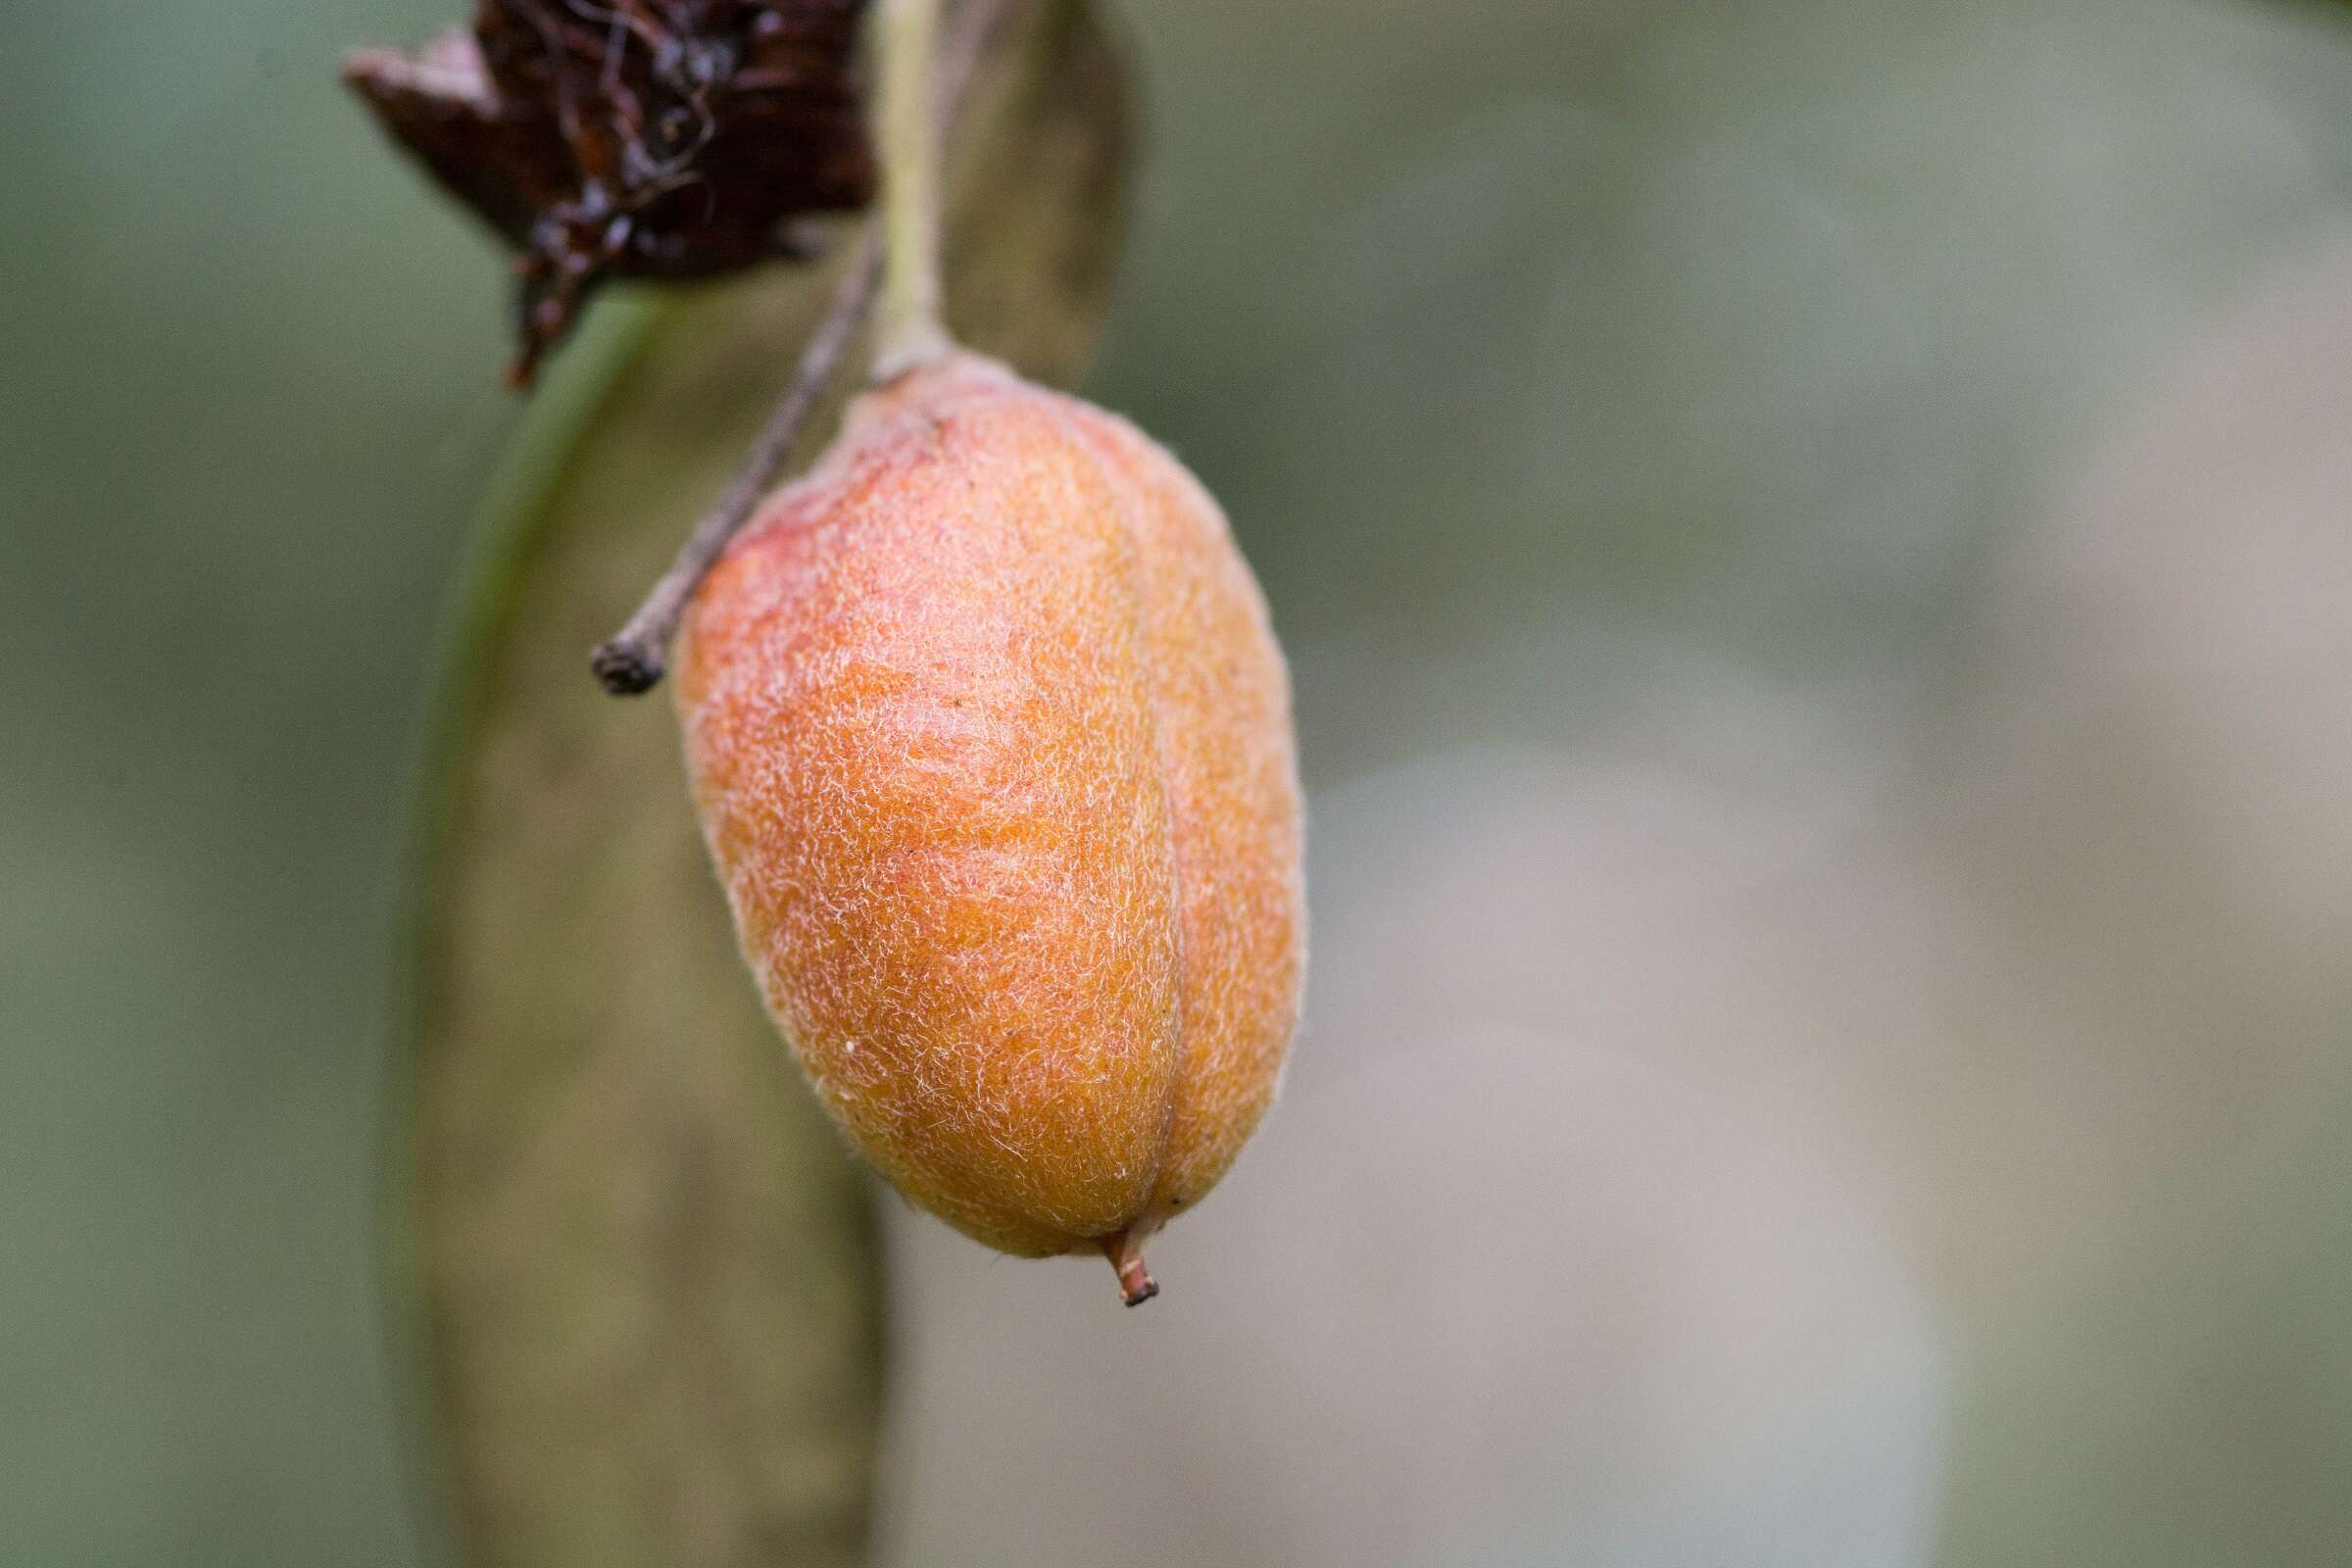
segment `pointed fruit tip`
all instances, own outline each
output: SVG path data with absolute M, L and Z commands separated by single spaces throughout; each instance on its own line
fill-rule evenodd
M 1128 1231 L 1122 1230 L 1102 1239 L 1102 1246 L 1104 1254 L 1114 1267 L 1124 1304 L 1132 1308 L 1155 1298 L 1160 1291 L 1145 1264 L 1140 1240 L 1132 1240 Z

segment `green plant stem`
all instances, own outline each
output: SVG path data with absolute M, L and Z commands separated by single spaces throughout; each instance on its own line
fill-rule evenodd
M 934 88 L 940 0 L 882 0 L 879 15 L 880 76 L 875 137 L 882 164 L 884 267 L 872 380 L 879 384 L 947 353 L 953 346 L 943 320 L 938 175 L 940 129 Z

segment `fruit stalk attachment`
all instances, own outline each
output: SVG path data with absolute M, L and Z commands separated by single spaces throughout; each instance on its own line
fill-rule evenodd
M 777 482 L 806 425 L 884 292 L 888 270 L 891 297 L 877 341 L 876 379 L 939 355 L 951 342 L 940 322 L 940 279 L 936 167 L 938 127 L 955 122 L 1005 0 L 970 0 L 956 9 L 943 45 L 937 43 L 937 0 L 911 0 L 929 18 L 901 18 L 909 0 L 884 0 L 883 79 L 876 133 L 887 159 L 882 219 L 867 224 L 789 386 L 768 416 L 737 475 L 689 535 L 667 569 L 616 635 L 595 648 L 590 664 L 599 683 L 612 696 L 641 696 L 662 682 L 684 609 L 710 568 Z M 900 172 L 910 159 L 917 166 L 909 176 Z
M 844 359 L 852 341 L 873 305 L 882 271 L 879 229 L 866 230 L 798 366 L 792 381 L 762 426 L 746 461 L 715 505 L 696 526 L 665 572 L 616 635 L 594 649 L 590 665 L 603 688 L 612 696 L 640 696 L 659 684 L 666 672 L 667 653 L 688 603 L 710 569 L 777 480 L 805 425 Z

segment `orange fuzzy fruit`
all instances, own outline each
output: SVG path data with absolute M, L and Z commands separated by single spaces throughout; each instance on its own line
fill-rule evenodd
M 829 1108 L 877 1167 L 909 1198 L 982 1243 L 1031 1257 L 1102 1248 L 1131 1303 L 1152 1294 L 1141 1240 L 1221 1178 L 1271 1102 L 1297 1015 L 1303 943 L 1300 812 L 1286 670 L 1260 595 L 1215 503 L 1173 458 L 1123 420 L 957 352 L 861 397 L 817 467 L 771 499 L 701 587 L 689 613 L 676 686 L 696 797 L 743 946 L 769 1007 Z

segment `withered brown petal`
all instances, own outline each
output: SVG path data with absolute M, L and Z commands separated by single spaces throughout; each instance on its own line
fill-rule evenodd
M 345 61 L 344 75 L 399 144 L 517 251 L 519 351 L 513 379 L 527 384 L 541 357 L 564 336 L 594 288 L 608 276 L 663 279 L 711 276 L 802 252 L 793 221 L 806 215 L 862 207 L 875 185 L 853 63 L 859 0 L 482 0 L 470 27 L 445 30 L 413 54 L 385 48 L 358 50 Z

